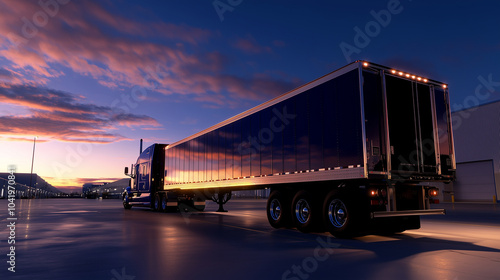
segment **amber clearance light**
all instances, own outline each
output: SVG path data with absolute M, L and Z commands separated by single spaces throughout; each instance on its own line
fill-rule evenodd
M 428 194 L 430 197 L 434 197 L 438 196 L 438 189 L 436 188 L 432 188 L 428 190 Z
M 428 79 L 420 77 L 418 77 L 409 73 L 406 73 L 402 71 L 398 71 L 398 70 L 393 69 L 389 71 L 392 74 L 397 75 L 408 78 L 415 79 L 419 81 L 424 81 L 422 82 L 427 83 L 428 81 Z

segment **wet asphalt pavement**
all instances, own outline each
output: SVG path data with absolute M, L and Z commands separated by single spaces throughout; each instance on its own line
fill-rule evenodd
M 317 279 L 500 279 L 500 205 L 484 204 L 441 204 L 449 213 L 445 216 L 428 216 L 422 218 L 422 228 L 391 236 L 371 235 L 350 240 L 336 239 L 325 233 L 304 234 L 292 229 L 273 229 L 268 225 L 265 213 L 265 200 L 231 200 L 226 206 L 228 213 L 216 213 L 217 205 L 209 203 L 205 212 L 193 213 L 156 213 L 144 208 L 123 209 L 120 200 L 47 199 L 43 200 L 16 200 L 15 255 L 15 272 L 8 271 L 10 247 L 7 243 L 10 233 L 6 200 L 0 200 L 0 279 L 104 279 L 109 280 L 176 279 L 288 279 L 292 280 Z

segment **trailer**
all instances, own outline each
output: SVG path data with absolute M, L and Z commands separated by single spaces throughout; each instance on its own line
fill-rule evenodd
M 437 202 L 438 189 L 432 183 L 443 182 L 448 183 L 454 180 L 456 168 L 451 123 L 448 88 L 446 84 L 407 72 L 364 61 L 357 61 L 173 144 L 154 144 L 143 151 L 129 173 L 127 167 L 124 172 L 133 179 L 123 195 L 123 204 L 126 209 L 136 206 L 150 207 L 157 211 L 204 211 L 206 200 L 211 199 L 219 204 L 219 211 L 225 211 L 223 206 L 231 197 L 231 191 L 270 188 L 266 210 L 269 223 L 273 228 L 294 227 L 303 232 L 328 231 L 339 238 L 366 233 L 367 229 L 379 228 L 388 233 L 420 228 L 420 215 L 446 214 L 443 209 L 433 209 L 430 205 Z

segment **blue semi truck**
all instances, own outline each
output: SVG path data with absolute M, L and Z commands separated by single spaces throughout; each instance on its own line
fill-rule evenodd
M 328 231 L 338 237 L 346 237 L 365 233 L 369 229 L 377 228 L 387 232 L 399 232 L 420 227 L 420 215 L 445 214 L 444 209 L 434 209 L 429 206 L 437 201 L 438 189 L 431 183 L 436 182 L 448 183 L 454 180 L 456 168 L 451 123 L 448 88 L 446 84 L 407 72 L 364 61 L 357 61 L 173 144 L 153 144 L 144 150 L 130 170 L 125 167 L 125 173 L 132 178 L 131 185 L 123 194 L 123 204 L 126 209 L 136 206 L 147 206 L 157 211 L 204 210 L 206 200 L 211 199 L 219 203 L 219 210 L 224 211 L 223 204 L 230 199 L 232 191 L 270 188 L 266 210 L 269 223 L 275 228 L 294 227 L 301 231 Z

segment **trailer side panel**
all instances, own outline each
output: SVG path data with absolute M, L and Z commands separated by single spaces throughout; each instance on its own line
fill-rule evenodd
M 316 181 L 364 178 L 365 174 L 361 171 L 365 165 L 364 159 L 362 109 L 360 91 L 359 68 L 350 71 L 298 92 L 291 92 L 288 97 L 282 97 L 281 101 L 259 110 L 183 142 L 166 148 L 165 184 L 164 189 L 189 189 L 198 188 L 252 186 L 258 188 L 263 185 L 289 182 Z M 314 173 L 318 175 L 312 176 L 307 173 Z

